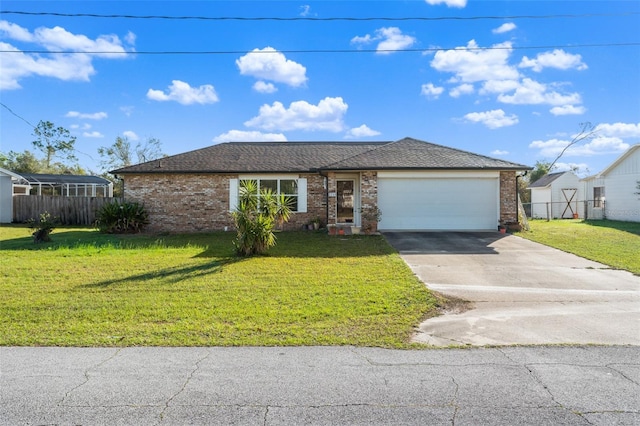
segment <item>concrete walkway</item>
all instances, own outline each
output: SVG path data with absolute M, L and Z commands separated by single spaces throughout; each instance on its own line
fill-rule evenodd
M 395 247 L 412 270 L 429 288 L 445 295 L 471 301 L 470 309 L 460 313 L 451 313 L 427 320 L 421 326 L 415 340 L 436 346 L 467 345 L 558 344 L 625 344 L 640 345 L 640 277 L 625 271 L 615 270 L 601 264 L 515 236 L 496 233 L 449 232 L 445 233 L 384 233 L 387 240 Z
M 530 425 L 551 424 L 574 425 L 640 425 L 640 351 L 638 347 L 519 347 L 408 351 L 346 347 L 252 348 L 40 348 L 0 347 L 0 425 L 279 425 L 283 424 L 364 425 L 474 425 L 487 424 Z

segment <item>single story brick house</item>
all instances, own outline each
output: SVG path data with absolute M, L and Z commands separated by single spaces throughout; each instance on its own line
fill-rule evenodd
M 125 199 L 143 203 L 150 215 L 149 232 L 197 232 L 230 229 L 234 226 L 229 213 L 236 205 L 241 180 L 256 180 L 259 185 L 289 196 L 294 200 L 294 212 L 284 229 L 299 229 L 317 218 L 333 231 L 343 229 L 390 230 L 496 230 L 499 223 L 517 222 L 516 174 L 531 169 L 527 166 L 409 138 L 388 142 L 229 142 L 115 170 L 110 172 L 123 180 Z M 380 222 L 376 221 L 376 208 L 381 212 Z

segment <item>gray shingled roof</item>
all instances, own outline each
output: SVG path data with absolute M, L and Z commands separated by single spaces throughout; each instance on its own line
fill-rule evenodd
M 409 138 L 393 142 L 229 142 L 115 170 L 110 173 L 116 174 L 139 173 L 265 173 L 300 172 L 326 170 L 363 170 L 406 169 L 483 169 L 506 170 L 529 170 L 528 166 L 492 158 Z
M 541 188 L 549 186 L 550 184 L 565 173 L 567 173 L 566 171 L 564 172 L 558 172 L 544 175 L 539 179 L 529 185 L 528 188 Z

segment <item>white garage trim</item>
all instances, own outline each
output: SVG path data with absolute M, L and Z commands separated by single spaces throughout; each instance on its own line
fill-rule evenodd
M 499 171 L 446 171 L 381 171 L 377 172 L 378 178 L 457 178 L 494 178 L 499 179 L 500 173 Z
M 499 172 L 453 173 L 449 172 L 423 173 L 418 174 L 405 172 L 397 173 L 385 172 L 378 176 L 378 205 L 382 213 L 379 229 L 388 231 L 395 230 L 496 230 L 499 219 Z

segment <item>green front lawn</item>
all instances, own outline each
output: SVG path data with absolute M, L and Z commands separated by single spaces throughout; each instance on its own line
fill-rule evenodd
M 414 326 L 426 317 L 435 314 L 437 301 L 381 236 L 357 236 L 339 238 L 308 232 L 278 234 L 278 245 L 266 256 L 243 259 L 233 258 L 232 233 L 166 236 L 116 236 L 99 234 L 96 230 L 75 228 L 54 230 L 51 243 L 34 245 L 27 227 L 0 226 L 0 345 L 119 346 L 345 345 L 407 347 Z
M 605 264 L 614 268 L 627 270 L 640 276 L 640 223 L 611 221 L 607 220 L 553 220 L 548 222 L 541 220 L 534 220 L 530 222 L 531 232 L 524 231 L 517 234 L 522 237 Z

